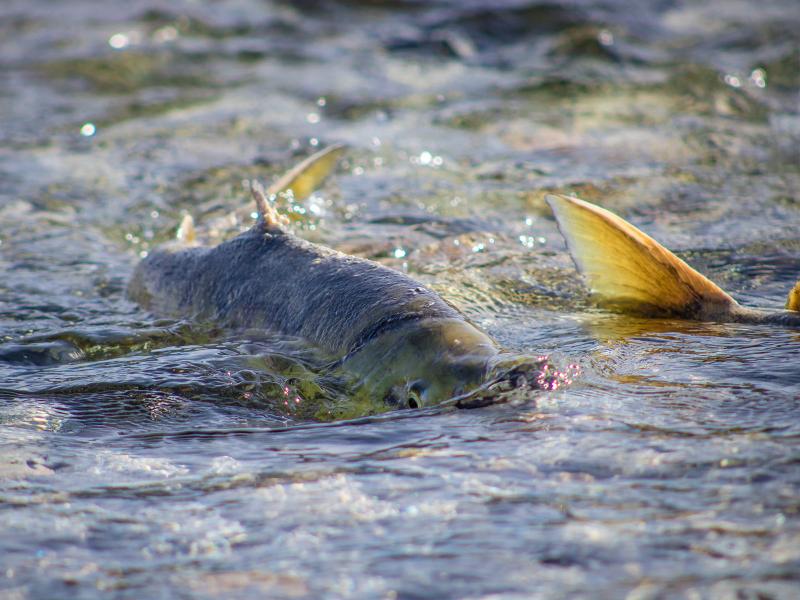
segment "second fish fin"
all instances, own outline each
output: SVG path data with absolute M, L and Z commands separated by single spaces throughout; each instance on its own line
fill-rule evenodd
M 325 148 L 307 158 L 287 172 L 270 185 L 266 192 L 267 197 L 289 192 L 290 190 L 295 200 L 302 200 L 311 194 L 331 172 L 346 149 L 343 144 L 335 144 Z

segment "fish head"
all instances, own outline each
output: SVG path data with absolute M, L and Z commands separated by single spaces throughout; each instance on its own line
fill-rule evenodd
M 485 379 L 498 350 L 492 339 L 466 321 L 455 319 L 431 319 L 413 322 L 383 334 L 366 344 L 346 361 L 347 369 L 356 374 L 372 398 L 391 408 L 420 408 L 437 404 L 462 394 L 480 385 Z

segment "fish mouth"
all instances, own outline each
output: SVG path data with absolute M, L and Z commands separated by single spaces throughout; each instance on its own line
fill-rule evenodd
M 456 396 L 446 402 L 460 409 L 475 409 L 497 404 L 503 404 L 511 402 L 521 391 L 540 388 L 530 383 L 537 381 L 541 371 L 537 369 L 538 365 L 531 365 L 528 369 L 520 366 L 495 372 L 486 382 L 474 389 Z
M 441 404 L 454 406 L 460 409 L 475 409 L 497 404 L 524 402 L 530 400 L 530 391 L 556 390 L 565 385 L 570 385 L 581 369 L 574 364 L 562 369 L 556 367 L 547 356 L 532 357 L 528 356 L 500 356 L 490 369 L 488 377 L 484 383 L 468 392 L 457 395 Z

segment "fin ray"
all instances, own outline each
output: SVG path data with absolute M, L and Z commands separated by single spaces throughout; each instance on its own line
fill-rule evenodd
M 547 195 L 546 200 L 553 211 L 577 268 L 584 275 L 593 293 L 601 305 L 629 312 L 702 318 L 711 318 L 728 313 L 738 304 L 728 294 L 645 233 L 611 212 L 579 199 L 562 195 Z

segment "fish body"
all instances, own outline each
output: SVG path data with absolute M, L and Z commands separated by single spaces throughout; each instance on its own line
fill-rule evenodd
M 477 386 L 498 350 L 496 344 L 439 296 L 406 275 L 369 260 L 354 257 L 305 241 L 279 227 L 261 224 L 213 248 L 172 246 L 155 250 L 138 265 L 127 291 L 132 299 L 155 314 L 212 322 L 231 329 L 261 329 L 301 338 L 330 355 L 344 361 L 350 370 L 367 380 L 371 390 L 392 405 L 402 401 L 419 406 L 465 391 L 470 383 Z M 460 384 L 441 390 L 449 372 L 460 371 Z
M 485 381 L 499 354 L 498 345 L 434 292 L 402 273 L 369 260 L 351 256 L 301 239 L 288 230 L 284 216 L 277 213 L 268 198 L 289 188 L 296 199 L 310 192 L 333 166 L 340 148 L 334 147 L 319 152 L 281 178 L 266 193 L 255 183 L 251 188 L 261 218 L 251 229 L 212 248 L 196 246 L 191 219 L 185 220 L 180 229 L 179 240 L 155 249 L 138 264 L 128 288 L 129 297 L 154 314 L 211 322 L 229 329 L 260 329 L 301 338 L 340 362 L 362 385 L 376 401 L 390 407 L 421 407 L 463 394 Z

